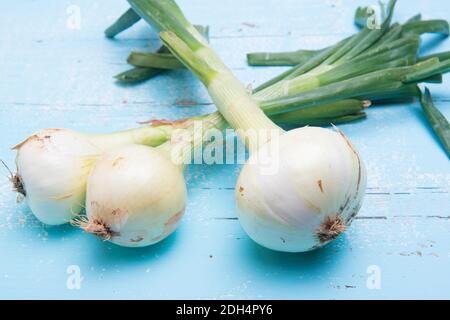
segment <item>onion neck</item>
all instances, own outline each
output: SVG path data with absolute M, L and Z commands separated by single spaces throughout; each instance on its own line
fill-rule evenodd
M 222 131 L 228 126 L 225 120 L 219 112 L 215 112 L 191 121 L 185 128 L 173 131 L 172 136 L 170 140 L 158 146 L 158 150 L 166 154 L 175 165 L 179 166 L 181 170 L 184 170 L 187 165 L 191 163 L 194 155 L 197 150 L 202 150 L 203 146 L 208 143 L 208 134 L 214 129 Z
M 208 46 L 203 44 L 198 48 L 193 49 L 182 39 L 174 32 L 161 32 L 161 38 L 165 44 L 180 61 L 181 61 L 200 79 L 207 89 L 212 99 L 219 111 L 232 128 L 233 127 L 251 152 L 255 151 L 261 146 L 267 143 L 275 132 L 278 134 L 283 130 L 268 118 L 260 108 L 256 100 L 252 98 L 245 88 L 222 62 L 212 49 Z
M 272 134 L 282 132 L 282 129 L 269 119 L 260 108 L 256 101 L 250 95 L 239 81 L 228 71 L 224 72 L 218 73 L 207 83 L 207 88 L 212 99 L 223 116 L 236 131 L 238 135 L 244 142 L 251 152 L 256 151 L 261 146 L 265 144 L 269 141 Z
M 104 150 L 109 150 L 123 145 L 136 144 L 146 145 L 148 146 L 155 147 L 170 139 L 173 129 L 173 125 L 164 125 L 160 126 L 149 126 L 106 134 L 97 134 L 89 135 L 89 137 L 93 143 L 99 146 Z

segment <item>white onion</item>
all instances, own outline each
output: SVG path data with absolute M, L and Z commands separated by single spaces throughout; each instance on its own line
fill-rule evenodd
M 342 133 L 320 128 L 307 127 L 286 132 L 277 139 L 262 146 L 251 156 L 241 172 L 236 189 L 236 196 L 241 224 L 250 237 L 262 246 L 275 250 L 289 252 L 302 252 L 312 250 L 322 246 L 333 240 L 349 226 L 361 206 L 366 185 L 366 172 L 363 164 L 354 148 Z M 268 172 L 267 167 L 254 157 L 267 154 L 276 155 L 277 172 Z
M 85 187 L 87 177 L 93 163 L 102 152 L 87 136 L 73 131 L 60 129 L 45 129 L 33 135 L 23 142 L 15 147 L 17 151 L 16 163 L 17 169 L 16 181 L 30 208 L 36 217 L 41 221 L 50 225 L 57 225 L 66 223 L 79 214 L 84 207 Z
M 108 152 L 96 163 L 89 176 L 87 186 L 86 207 L 87 221 L 82 221 L 78 224 L 86 231 L 119 245 L 129 247 L 142 247 L 156 243 L 164 239 L 174 231 L 184 211 L 186 203 L 186 186 L 181 166 L 177 166 L 171 161 L 170 157 L 160 150 L 140 145 L 131 145 Z

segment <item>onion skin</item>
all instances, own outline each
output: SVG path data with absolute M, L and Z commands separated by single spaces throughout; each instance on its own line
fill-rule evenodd
M 236 189 L 236 196 L 241 225 L 251 238 L 262 246 L 273 250 L 285 252 L 304 252 L 313 250 L 323 246 L 336 238 L 349 226 L 361 207 L 366 187 L 366 174 L 365 167 L 354 148 L 342 133 L 326 129 L 310 127 L 288 131 L 277 139 L 267 143 L 251 156 L 241 172 Z M 277 171 L 270 173 L 254 158 L 262 154 L 276 154 Z
M 86 204 L 87 220 L 78 224 L 86 231 L 118 245 L 128 247 L 142 247 L 154 244 L 169 236 L 176 228 L 185 208 L 187 195 L 186 186 L 181 167 L 176 166 L 166 154 L 157 149 L 139 145 L 131 145 L 105 153 L 103 157 L 98 160 L 88 178 Z
M 15 179 L 15 183 L 19 192 L 23 194 L 30 208 L 36 217 L 42 222 L 49 225 L 58 225 L 66 223 L 78 215 L 84 207 L 86 181 L 91 167 L 101 151 L 87 136 L 73 131 L 62 129 L 45 129 L 31 136 L 14 148 L 17 152 L 16 160 L 17 172 Z

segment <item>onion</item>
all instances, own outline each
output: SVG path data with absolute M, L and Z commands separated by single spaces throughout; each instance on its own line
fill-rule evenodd
M 107 153 L 96 163 L 89 176 L 87 186 L 86 209 L 87 219 L 80 219 L 77 224 L 86 231 L 118 245 L 129 247 L 141 247 L 150 245 L 161 241 L 173 232 L 184 212 L 186 200 L 186 186 L 182 171 L 182 166 L 178 166 L 173 163 L 168 155 L 156 148 L 152 148 L 140 145 L 130 145 Z
M 17 151 L 16 163 L 17 167 L 16 183 L 22 186 L 17 188 L 24 196 L 30 208 L 36 217 L 44 223 L 51 225 L 63 224 L 69 221 L 83 209 L 86 180 L 91 166 L 103 151 L 85 136 L 73 131 L 57 129 L 47 129 L 33 135 L 15 147 Z
M 236 195 L 240 221 L 244 229 L 251 238 L 261 245 L 274 250 L 289 252 L 300 252 L 309 251 L 322 246 L 338 237 L 348 227 L 360 208 L 366 184 L 366 174 L 364 166 L 354 148 L 343 134 L 322 128 L 306 127 L 288 132 L 262 146 L 249 159 L 242 171 L 237 182 Z M 266 155 L 275 156 L 275 172 L 268 171 L 267 164 L 256 158 Z

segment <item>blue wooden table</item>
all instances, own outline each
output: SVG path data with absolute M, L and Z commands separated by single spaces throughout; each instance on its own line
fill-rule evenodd
M 305 254 L 285 254 L 269 251 L 253 243 L 242 230 L 236 218 L 233 190 L 240 166 L 191 166 L 187 173 L 189 188 L 189 206 L 178 231 L 160 244 L 145 249 L 124 249 L 97 239 L 69 226 L 47 227 L 38 222 L 24 204 L 17 204 L 5 169 L 0 178 L 0 298 L 193 298 L 238 298 L 352 299 L 375 298 L 450 298 L 450 168 L 448 159 L 428 128 L 419 104 L 380 106 L 369 110 L 369 120 L 342 127 L 359 149 L 367 164 L 369 181 L 365 203 L 358 218 L 346 234 L 322 250 Z M 125 86 L 114 83 L 112 75 L 127 69 L 125 61 L 130 50 L 158 47 L 158 35 L 141 22 L 112 41 L 103 38 L 103 30 L 128 7 L 125 0 L 74 1 L 24 0 L 0 2 L 0 71 L 0 158 L 14 168 L 14 155 L 9 148 L 41 127 L 64 127 L 86 132 L 107 132 L 136 126 L 138 121 L 156 118 L 178 118 L 214 110 L 207 93 L 195 78 L 186 71 L 172 72 L 141 85 Z M 356 31 L 352 21 L 356 5 L 369 4 L 373 1 L 257 0 L 236 1 L 180 0 L 180 4 L 192 22 L 211 26 L 211 43 L 244 84 L 256 84 L 280 72 L 281 68 L 251 68 L 246 65 L 245 53 L 251 51 L 272 51 L 323 47 Z M 399 1 L 395 19 L 402 21 L 419 12 L 426 18 L 442 18 L 450 20 L 450 4 L 443 0 L 423 1 Z M 444 85 L 431 85 L 438 107 L 450 118 L 450 77 L 446 76 Z M 424 38 L 424 52 L 450 49 L 450 42 L 431 36 Z M 73 277 L 81 273 L 81 286 L 73 285 Z M 195 102 L 198 106 L 183 106 L 186 100 Z

